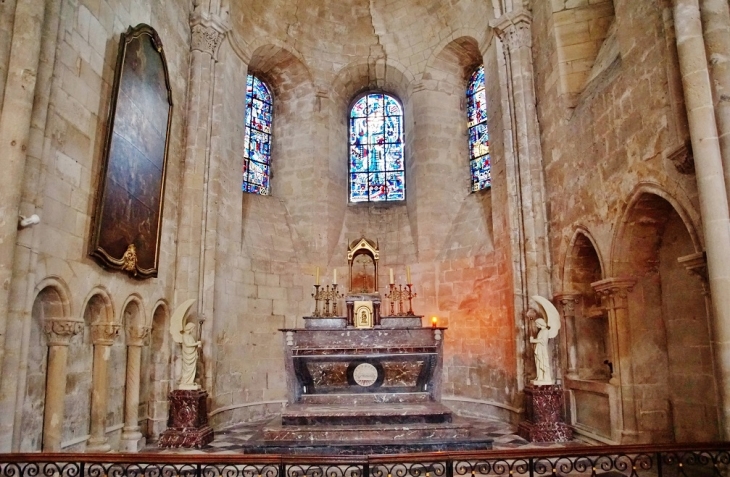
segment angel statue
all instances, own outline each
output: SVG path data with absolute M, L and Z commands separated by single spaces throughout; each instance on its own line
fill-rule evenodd
M 556 337 L 560 328 L 560 319 L 558 311 L 549 300 L 541 296 L 536 295 L 531 298 L 538 304 L 540 315 L 546 317 L 547 321 L 542 317 L 535 320 L 538 332 L 536 337 L 530 337 L 530 343 L 535 345 L 534 351 L 536 368 L 537 374 L 536 379 L 531 382 L 535 385 L 553 385 L 554 383 L 548 346 L 549 340 Z
M 196 367 L 198 359 L 198 351 L 201 346 L 201 341 L 196 339 L 193 335 L 195 328 L 195 323 L 191 322 L 186 322 L 186 315 L 196 300 L 191 298 L 177 308 L 170 321 L 170 332 L 175 342 L 181 344 L 182 358 L 182 366 L 181 377 L 177 388 L 183 390 L 197 390 L 201 388 L 195 381 L 196 371 Z

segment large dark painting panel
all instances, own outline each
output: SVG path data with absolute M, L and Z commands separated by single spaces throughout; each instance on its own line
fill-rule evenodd
M 162 46 L 156 31 L 147 25 L 139 25 L 128 30 L 121 38 L 106 141 L 103 173 L 94 224 L 91 253 L 103 266 L 123 270 L 138 278 L 157 276 L 166 162 L 172 106 L 169 78 Z

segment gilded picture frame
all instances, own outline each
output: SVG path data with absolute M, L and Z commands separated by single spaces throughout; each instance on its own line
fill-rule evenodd
M 169 140 L 173 106 L 169 76 L 164 50 L 157 32 L 150 25 L 140 24 L 121 34 L 103 153 L 100 180 L 90 242 L 90 254 L 102 267 L 125 272 L 138 279 L 143 279 L 158 276 L 159 255 Z

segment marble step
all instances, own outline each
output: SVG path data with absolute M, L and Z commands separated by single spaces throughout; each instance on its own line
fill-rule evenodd
M 300 401 L 303 404 L 329 404 L 338 405 L 347 404 L 355 406 L 366 404 L 383 403 L 420 403 L 431 402 L 431 395 L 427 392 L 412 392 L 408 393 L 351 393 L 323 394 L 302 395 Z
M 444 442 L 455 440 L 467 440 L 472 438 L 471 427 L 468 422 L 462 421 L 438 424 L 429 424 L 425 423 L 405 424 L 355 425 L 351 426 L 331 425 L 303 426 L 283 425 L 278 418 L 265 426 L 261 436 L 254 436 L 251 440 L 262 440 L 268 445 L 276 443 L 283 445 L 305 444 L 314 442 L 325 443 L 366 443 L 374 445 L 386 445 L 397 443 Z M 483 437 L 479 442 L 484 442 Z
M 439 452 L 471 451 L 492 449 L 493 439 L 482 437 L 475 438 L 443 439 L 430 439 L 421 441 L 395 440 L 388 442 L 375 442 L 359 441 L 355 442 L 341 441 L 312 441 L 300 442 L 287 441 L 253 442 L 242 445 L 241 451 L 246 454 L 282 454 L 305 455 L 370 455 Z M 378 465 L 374 463 L 371 467 L 371 472 Z
M 308 404 L 296 403 L 288 406 L 282 411 L 281 420 L 283 426 L 314 426 L 318 425 L 341 426 L 375 425 L 380 424 L 435 424 L 448 423 L 452 421 L 452 411 L 442 404 L 435 402 L 380 403 L 351 404 Z

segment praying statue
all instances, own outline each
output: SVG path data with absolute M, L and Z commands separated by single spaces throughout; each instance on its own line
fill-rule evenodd
M 181 376 L 178 385 L 178 389 L 185 390 L 197 390 L 201 388 L 195 381 L 197 364 L 199 357 L 199 350 L 202 344 L 200 340 L 195 338 L 194 333 L 196 326 L 193 322 L 186 322 L 186 315 L 196 300 L 191 299 L 179 306 L 175 311 L 170 321 L 170 332 L 175 342 L 181 344 L 182 360 Z
M 552 385 L 555 383 L 552 375 L 552 369 L 549 350 L 549 340 L 556 337 L 560 328 L 560 318 L 557 310 L 550 301 L 543 297 L 535 295 L 531 298 L 538 304 L 538 312 L 542 317 L 536 319 L 535 324 L 538 329 L 537 337 L 530 337 L 530 343 L 535 344 L 534 352 L 536 371 L 536 379 L 531 382 L 535 385 Z

